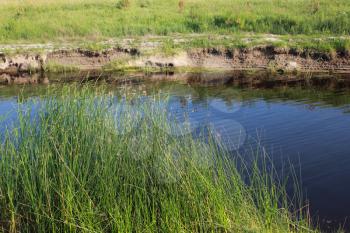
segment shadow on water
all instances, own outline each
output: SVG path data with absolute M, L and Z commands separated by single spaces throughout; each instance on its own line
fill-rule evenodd
M 310 205 L 312 216 L 318 216 L 320 225 L 326 230 L 334 229 L 345 222 L 344 227 L 350 229 L 349 223 L 344 221 L 350 216 L 350 185 L 350 148 L 349 144 L 350 132 L 350 77 L 346 75 L 317 74 L 289 75 L 279 75 L 268 73 L 260 73 L 233 72 L 229 73 L 218 73 L 140 74 L 129 75 L 111 74 L 75 74 L 54 75 L 43 77 L 10 77 L 10 81 L 0 87 L 0 116 L 5 117 L 8 113 L 14 120 L 16 107 L 18 102 L 37 100 L 44 98 L 47 93 L 48 86 L 58 88 L 71 82 L 104 84 L 108 90 L 120 96 L 127 94 L 144 96 L 145 98 L 160 95 L 167 96 L 168 102 L 167 109 L 176 116 L 186 115 L 194 129 L 188 128 L 189 132 L 194 132 L 197 127 L 208 127 L 214 130 L 230 150 L 238 150 L 244 155 L 260 144 L 264 146 L 279 173 L 283 173 L 291 163 L 296 172 L 300 174 L 302 187 Z M 0 129 L 3 129 L 8 122 L 3 122 Z M 12 85 L 16 83 L 25 85 Z

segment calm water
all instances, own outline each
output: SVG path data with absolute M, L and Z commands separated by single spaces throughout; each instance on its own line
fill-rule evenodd
M 284 166 L 292 163 L 297 172 L 301 174 L 302 185 L 310 204 L 313 217 L 318 215 L 325 225 L 337 225 L 350 216 L 350 90 L 331 90 L 324 88 L 281 87 L 270 89 L 237 88 L 231 85 L 190 85 L 186 83 L 157 81 L 159 82 L 142 82 L 130 86 L 118 85 L 108 87 L 112 90 L 120 92 L 124 91 L 141 93 L 146 96 L 150 96 L 161 93 L 169 96 L 168 110 L 179 115 L 186 114 L 191 123 L 192 131 L 197 127 L 212 126 L 227 144 L 228 148 L 232 150 L 243 150 L 258 142 L 266 148 L 279 170 Z M 0 87 L 0 118 L 6 116 L 15 117 L 14 111 L 20 92 L 23 99 L 29 100 L 44 92 L 47 86 L 43 85 L 35 85 L 33 86 L 6 86 Z

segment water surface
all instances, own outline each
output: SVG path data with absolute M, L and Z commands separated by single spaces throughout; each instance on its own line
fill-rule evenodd
M 350 91 L 346 89 L 335 89 L 297 86 L 293 87 L 258 88 L 244 88 L 231 85 L 208 85 L 190 84 L 186 82 L 175 82 L 159 81 L 155 82 L 141 81 L 136 84 L 128 85 L 109 85 L 108 89 L 121 93 L 127 92 L 147 96 L 158 95 L 167 96 L 168 100 L 167 110 L 179 115 L 185 114 L 191 123 L 191 131 L 204 126 L 212 126 L 227 144 L 229 149 L 241 151 L 251 147 L 255 142 L 261 144 L 268 152 L 278 169 L 285 169 L 290 162 L 301 176 L 301 183 L 310 205 L 312 216 L 319 216 L 321 223 L 332 226 L 342 223 L 350 216 L 350 146 Z M 28 86 L 1 86 L 0 91 L 0 119 L 6 116 L 15 117 L 14 111 L 19 100 L 28 101 L 44 93 L 49 85 L 30 85 Z M 4 121 L 0 128 L 3 130 L 8 121 Z

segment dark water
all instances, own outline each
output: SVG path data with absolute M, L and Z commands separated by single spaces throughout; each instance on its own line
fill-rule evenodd
M 147 96 L 162 93 L 170 96 L 168 110 L 178 113 L 186 112 L 193 126 L 198 127 L 209 125 L 213 126 L 221 136 L 229 148 L 242 150 L 257 142 L 264 146 L 275 163 L 277 168 L 281 169 L 282 165 L 291 163 L 297 172 L 301 174 L 301 183 L 310 205 L 312 216 L 319 216 L 319 221 L 326 227 L 330 226 L 335 227 L 345 222 L 346 218 L 350 216 L 350 91 L 346 89 L 335 89 L 312 87 L 278 87 L 266 89 L 244 88 L 231 85 L 209 85 L 189 84 L 185 82 L 167 82 L 163 81 L 153 82 L 145 81 L 129 86 L 112 85 L 107 87 L 114 91 L 126 91 L 133 92 L 134 90 Z M 4 86 L 0 88 L 0 118 L 7 116 L 14 116 L 14 110 L 19 98 L 29 100 L 45 92 L 46 85 L 33 85 L 31 86 Z

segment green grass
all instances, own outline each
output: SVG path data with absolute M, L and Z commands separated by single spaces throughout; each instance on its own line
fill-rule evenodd
M 0 42 L 23 41 L 51 41 L 83 39 L 96 39 L 116 37 L 151 35 L 169 35 L 175 33 L 187 34 L 192 33 L 227 34 L 246 32 L 301 35 L 350 35 L 350 4 L 348 0 L 248 0 L 216 0 L 214 5 L 212 1 L 198 0 L 185 0 L 183 10 L 179 10 L 179 0 L 130 0 L 126 1 L 108 0 L 95 1 L 89 0 L 59 0 L 55 1 L 31 0 L 2 0 L 0 4 Z
M 239 156 L 229 157 L 221 147 L 216 145 L 216 138 L 209 137 L 208 142 L 190 135 L 178 138 L 167 133 L 175 125 L 170 125 L 162 109 L 158 97 L 146 101 L 142 98 L 124 95 L 128 107 L 116 117 L 114 113 L 119 108 L 114 104 L 117 96 L 103 88 L 87 88 L 67 87 L 63 91 L 49 90 L 46 96 L 41 97 L 42 104 L 33 103 L 38 113 L 36 117 L 30 116 L 30 100 L 19 106 L 19 121 L 13 129 L 8 129 L 0 147 L 0 231 L 5 232 L 260 232 L 312 232 L 309 220 L 302 210 L 288 200 L 283 183 L 274 178 L 273 173 L 253 162 L 248 170 L 240 161 Z
M 79 70 L 79 68 L 71 65 L 64 65 L 53 63 L 46 63 L 44 67 L 45 72 L 50 73 L 63 73 L 78 72 Z
M 99 51 L 113 47 L 135 47 L 140 49 L 143 54 L 159 54 L 170 56 L 182 51 L 195 48 L 221 47 L 230 48 L 247 48 L 259 45 L 272 45 L 278 47 L 295 49 L 301 53 L 324 52 L 333 57 L 336 53 L 350 56 L 350 3 L 346 0 L 337 0 L 329 2 L 328 0 L 252 0 L 248 1 L 238 0 L 216 0 L 214 5 L 210 2 L 202 0 L 190 0 L 184 1 L 184 9 L 180 10 L 178 0 L 163 1 L 159 0 L 104 0 L 96 2 L 91 0 L 60 0 L 56 1 L 30 0 L 2 0 L 0 4 L 0 43 L 6 44 L 29 43 L 53 43 L 53 48 L 82 48 Z M 1 52 L 8 54 L 40 50 L 46 49 L 39 48 L 0 48 Z M 159 44 L 154 48 L 147 48 L 141 42 L 155 42 Z M 122 38 L 131 38 L 132 42 L 126 43 Z M 275 36 L 267 35 L 272 32 Z

